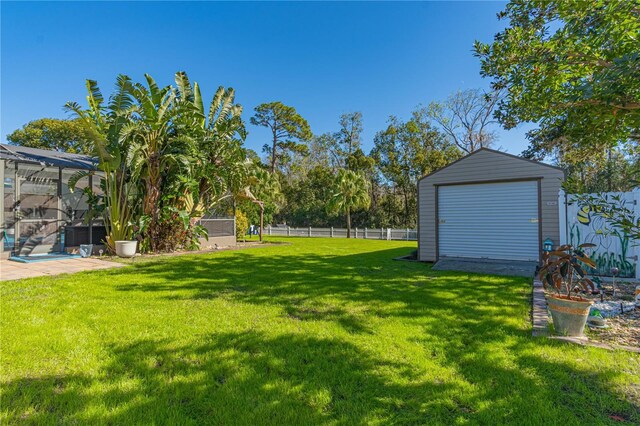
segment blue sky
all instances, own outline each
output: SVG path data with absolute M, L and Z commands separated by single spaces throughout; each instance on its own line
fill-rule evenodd
M 489 41 L 504 25 L 495 16 L 504 6 L 503 2 L 343 3 L 173 3 L 169 2 L 69 3 L 21 3 L 1 2 L 1 136 L 4 143 L 7 134 L 33 119 L 44 117 L 67 117 L 62 108 L 66 101 L 85 102 L 84 79 L 97 79 L 105 95 L 110 92 L 117 74 L 124 73 L 139 81 L 146 71 L 160 83 L 171 84 L 176 71 L 183 70 L 203 87 L 203 94 L 208 100 L 219 85 L 235 87 L 237 100 L 244 108 L 247 122 L 256 104 L 278 100 L 293 106 L 308 120 L 314 134 L 337 130 L 338 117 L 343 112 L 362 111 L 364 118 L 363 148 L 368 152 L 376 132 L 384 128 L 390 114 L 406 118 L 417 105 L 440 99 L 459 89 L 488 88 L 488 82 L 479 76 L 479 62 L 472 54 L 473 40 Z M 526 146 L 525 127 L 509 131 L 499 130 L 499 146 L 512 153 L 520 153 Z M 268 137 L 264 130 L 249 125 L 248 147 L 259 151 Z

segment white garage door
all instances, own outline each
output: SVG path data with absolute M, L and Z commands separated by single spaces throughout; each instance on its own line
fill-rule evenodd
M 442 186 L 438 190 L 439 256 L 500 259 L 535 261 L 539 260 L 538 201 L 537 181 L 518 182 L 464 185 Z

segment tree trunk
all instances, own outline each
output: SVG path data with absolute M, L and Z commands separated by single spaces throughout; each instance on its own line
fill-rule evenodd
M 160 235 L 159 228 L 160 226 L 158 214 L 158 203 L 161 196 L 160 192 L 161 178 L 159 169 L 159 165 L 156 159 L 152 158 L 150 161 L 146 192 L 143 202 L 143 212 L 150 218 L 147 230 L 147 237 L 149 238 L 150 248 L 153 251 L 157 251 L 159 247 L 158 244 L 160 242 L 159 233 Z
M 277 158 L 276 153 L 277 155 L 276 149 L 277 151 L 277 136 L 276 132 L 277 130 L 274 126 L 273 133 L 272 149 L 271 164 L 271 173 L 274 174 L 275 172 L 277 162 Z
M 409 225 L 409 215 L 408 196 L 406 187 L 403 187 L 403 191 L 405 208 L 405 218 L 404 223 L 405 227 L 408 227 Z
M 350 208 L 347 207 L 346 211 L 347 227 L 347 238 L 351 238 L 351 223 L 350 212 Z
M 264 207 L 261 203 L 260 208 L 260 220 L 259 239 L 261 243 L 263 240 L 263 233 L 264 211 Z

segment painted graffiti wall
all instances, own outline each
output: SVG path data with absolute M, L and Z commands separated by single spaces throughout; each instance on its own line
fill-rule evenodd
M 610 225 L 601 217 L 594 212 L 593 207 L 576 202 L 575 197 L 561 193 L 560 198 L 560 220 L 562 240 L 560 244 L 567 243 L 576 246 L 583 243 L 592 243 L 597 246 L 590 253 L 591 257 L 596 263 L 598 267 L 594 274 L 605 276 L 611 276 L 611 268 L 619 268 L 619 276 L 629 278 L 640 277 L 640 269 L 638 265 L 638 256 L 640 252 L 639 242 L 631 239 L 625 232 Z M 632 192 L 620 193 L 606 193 L 607 198 L 613 203 L 620 204 L 610 199 L 613 195 L 620 194 L 621 205 L 635 212 L 640 216 L 640 190 L 636 189 Z

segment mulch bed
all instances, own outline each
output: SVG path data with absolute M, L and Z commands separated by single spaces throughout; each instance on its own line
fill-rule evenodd
M 587 334 L 590 340 L 606 343 L 640 348 L 640 309 L 636 308 L 634 311 L 617 316 L 606 320 L 609 328 L 601 329 L 590 329 Z
M 636 308 L 613 317 L 606 319 L 608 328 L 601 329 L 589 328 L 587 334 L 590 340 L 609 344 L 636 347 L 640 348 L 640 308 Z M 615 300 L 628 301 L 633 301 L 634 291 L 637 283 L 633 282 L 618 282 L 616 285 L 616 295 Z M 604 297 L 605 300 L 612 300 L 613 291 L 613 287 L 612 283 L 603 283 Z M 600 295 L 589 297 L 598 301 L 600 300 Z

